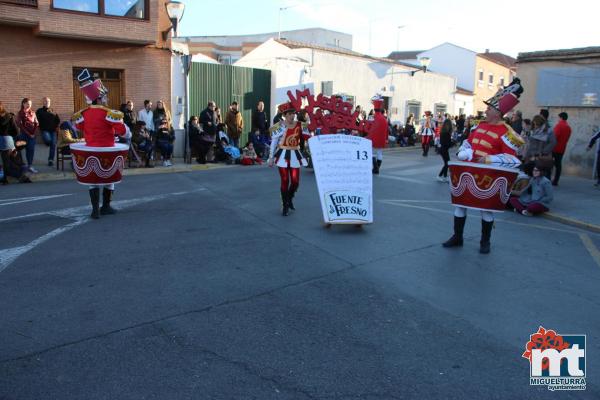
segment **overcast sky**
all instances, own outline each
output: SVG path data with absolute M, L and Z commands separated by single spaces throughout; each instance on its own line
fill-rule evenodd
M 179 36 L 232 35 L 278 32 L 278 18 L 280 7 L 291 7 L 281 12 L 281 30 L 301 29 L 319 27 L 353 34 L 353 50 L 377 56 L 386 56 L 393 50 L 421 50 L 428 49 L 447 41 L 478 52 L 497 51 L 516 57 L 519 52 L 592 46 L 600 46 L 600 2 L 593 0 L 572 0 L 568 1 L 548 0 L 456 0 L 452 2 L 445 0 L 381 0 L 377 1 L 341 0 L 235 0 L 207 2 L 203 0 L 183 0 L 187 7 L 179 31 Z

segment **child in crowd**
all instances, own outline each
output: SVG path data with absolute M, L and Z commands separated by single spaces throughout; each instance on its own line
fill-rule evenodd
M 140 120 L 136 122 L 133 129 L 131 141 L 132 141 L 132 152 L 137 159 L 141 164 L 141 160 L 138 154 L 139 150 L 140 151 L 145 153 L 145 168 L 151 168 L 155 167 L 149 163 L 151 159 L 154 146 L 153 147 L 152 139 L 149 133 L 146 128 L 146 123 Z
M 261 165 L 263 161 L 258 156 L 251 141 L 248 141 L 246 145 L 241 152 L 243 152 L 241 160 L 241 165 L 254 165 L 256 164 Z

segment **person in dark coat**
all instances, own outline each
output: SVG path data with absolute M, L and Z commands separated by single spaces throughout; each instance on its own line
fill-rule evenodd
M 452 143 L 451 136 L 452 138 L 453 128 L 452 122 L 450 119 L 446 119 L 443 123 L 440 132 L 440 154 L 443 160 L 444 164 L 439 174 L 437 179 L 442 182 L 448 182 L 447 172 L 448 174 L 448 163 L 450 159 L 449 152 Z

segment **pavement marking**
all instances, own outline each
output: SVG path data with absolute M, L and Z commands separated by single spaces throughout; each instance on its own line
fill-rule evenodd
M 586 248 L 598 266 L 600 266 L 600 252 L 593 242 L 588 234 L 584 233 L 580 233 L 579 236 L 583 243 Z
M 419 184 L 429 184 L 434 182 L 429 182 L 425 180 L 421 180 L 403 177 L 393 175 L 383 174 L 379 174 L 378 176 L 382 178 L 402 181 Z
M 57 198 L 69 196 L 71 196 L 74 194 L 62 194 L 58 195 L 52 195 L 44 196 L 30 197 L 10 199 L 6 199 L 0 200 L 0 207 L 9 205 L 38 201 Z
M 4 250 L 0 250 L 0 273 L 4 270 L 15 260 L 22 255 L 30 251 L 39 245 L 44 243 L 59 235 L 85 223 L 89 218 L 79 217 L 73 222 L 43 235 L 24 246 Z
M 91 220 L 89 217 L 90 207 L 86 206 L 74 207 L 65 209 L 34 213 L 2 219 L 0 219 L 0 223 L 9 221 L 49 215 L 67 219 L 75 221 L 68 224 L 43 235 L 24 246 L 0 250 L 0 272 L 3 271 L 19 257 L 51 239 Z M 177 192 L 134 199 L 116 201 L 111 203 L 115 209 L 122 209 L 170 197 L 196 193 L 208 190 L 202 187 L 195 190 L 189 191 Z
M 562 232 L 567 233 L 579 234 L 581 231 L 570 229 L 558 228 L 552 227 L 536 224 L 526 223 L 522 223 L 508 220 L 500 218 L 495 218 L 495 221 L 503 223 L 531 228 L 537 228 L 546 230 Z M 453 215 L 455 211 L 451 210 L 445 210 L 437 208 L 428 207 L 424 206 L 418 206 L 410 204 L 406 204 L 403 200 L 377 200 L 382 203 L 400 207 L 411 208 L 434 212 L 448 214 Z

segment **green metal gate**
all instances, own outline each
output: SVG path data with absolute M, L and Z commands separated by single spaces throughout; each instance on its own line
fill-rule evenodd
M 264 101 L 267 113 L 270 107 L 271 87 L 271 71 L 267 70 L 239 67 L 228 65 L 201 63 L 192 63 L 189 79 L 190 116 L 194 115 L 198 116 L 206 107 L 209 101 L 213 100 L 221 110 L 223 123 L 229 106 L 233 101 L 237 101 L 244 121 L 244 131 L 240 140 L 240 147 L 246 143 L 251 127 L 251 118 L 252 112 L 256 107 L 258 101 Z

